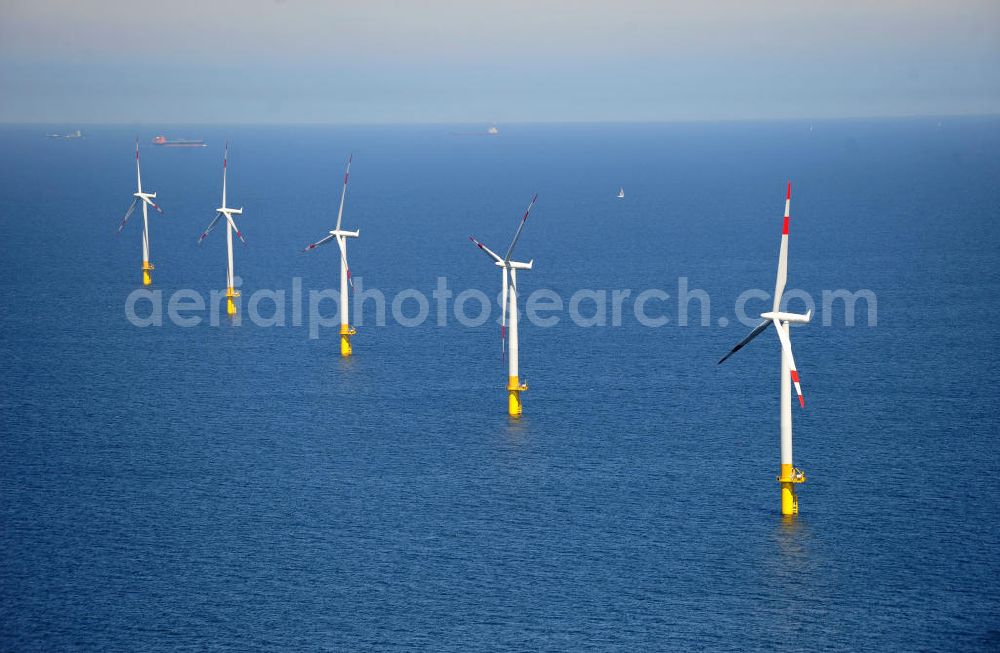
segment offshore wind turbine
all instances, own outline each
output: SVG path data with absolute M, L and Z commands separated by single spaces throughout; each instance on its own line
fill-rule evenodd
M 523 407 L 520 393 L 527 390 L 527 384 L 520 384 L 518 364 L 518 315 L 516 274 L 517 270 L 532 270 L 533 259 L 526 263 L 510 260 L 531 210 L 537 199 L 537 192 L 531 200 L 518 226 L 513 239 L 503 259 L 471 235 L 470 240 L 502 269 L 502 313 L 501 328 L 502 352 L 507 336 L 507 316 L 508 310 L 510 315 L 509 346 L 507 350 L 508 372 L 508 383 L 506 388 L 508 393 L 508 414 L 512 417 L 520 417 Z
M 242 215 L 243 208 L 236 209 L 227 207 L 227 192 L 226 188 L 228 153 L 228 142 L 225 147 L 223 170 L 222 201 L 213 220 L 199 237 L 198 244 L 200 245 L 223 216 L 227 223 L 227 250 L 228 256 L 227 279 L 227 314 L 231 316 L 236 314 L 235 298 L 240 296 L 240 292 L 234 287 L 234 266 L 232 237 L 234 232 L 245 246 L 246 242 L 233 219 L 232 215 Z
M 137 191 L 133 194 L 134 198 L 118 227 L 118 233 L 121 233 L 135 209 L 138 202 L 142 202 L 143 225 L 142 238 L 142 262 L 143 284 L 149 286 L 152 282 L 150 273 L 154 268 L 149 259 L 148 207 L 152 207 L 162 215 L 164 211 L 152 200 L 156 197 L 156 193 L 150 193 L 142 191 L 139 149 L 139 142 L 137 137 L 136 147 Z
M 772 310 L 761 314 L 763 321 L 719 361 L 720 364 L 773 324 L 781 345 L 780 442 L 780 474 L 777 479 L 781 487 L 781 511 L 783 515 L 794 515 L 798 513 L 798 503 L 794 485 L 806 481 L 804 473 L 793 466 L 792 443 L 791 388 L 793 384 L 800 404 L 804 409 L 804 399 L 790 341 L 790 323 L 808 323 L 811 318 L 811 310 L 804 315 L 780 312 L 780 305 L 787 279 L 787 263 L 791 185 L 788 181 L 782 234 L 780 244 L 777 274 Z
M 346 231 L 341 228 L 343 212 L 349 176 L 353 155 L 350 155 L 345 170 L 342 192 L 335 229 L 322 239 L 307 246 L 303 251 L 310 251 L 336 238 L 340 252 L 340 296 L 339 307 L 341 323 L 340 332 L 341 356 L 346 357 L 352 356 L 351 336 L 356 335 L 356 330 L 350 326 L 349 317 L 348 284 L 353 288 L 350 269 L 347 262 L 346 249 L 346 238 L 359 238 L 360 231 Z

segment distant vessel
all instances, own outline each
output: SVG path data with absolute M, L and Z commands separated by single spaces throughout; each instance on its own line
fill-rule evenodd
M 168 139 L 164 136 L 161 135 L 156 137 L 152 140 L 153 144 L 172 147 L 205 147 L 206 145 L 203 140 L 184 139 Z
M 622 188 L 621 186 L 618 195 L 616 196 L 620 199 L 625 197 L 623 186 Z
M 75 130 L 77 131 L 67 134 L 50 133 L 46 136 L 49 138 L 60 138 L 71 139 L 84 138 L 80 130 Z
M 452 132 L 453 135 L 460 136 L 482 136 L 487 135 L 491 136 L 498 135 L 499 131 L 495 124 L 482 131 L 478 127 L 473 131 L 462 131 Z

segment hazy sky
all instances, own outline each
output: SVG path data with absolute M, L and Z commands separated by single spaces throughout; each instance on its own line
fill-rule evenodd
M 642 121 L 702 119 L 793 118 L 1000 113 L 1000 3 L 996 0 L 691 1 L 526 0 L 397 2 L 378 0 L 310 2 L 303 0 L 0 0 L 0 122 L 333 122 Z

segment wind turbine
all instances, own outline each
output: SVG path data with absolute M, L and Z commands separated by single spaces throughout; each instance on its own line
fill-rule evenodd
M 772 310 L 761 314 L 763 321 L 719 361 L 720 364 L 746 345 L 773 324 L 781 345 L 780 462 L 780 474 L 777 479 L 781 487 L 781 511 L 784 516 L 798 514 L 798 504 L 794 486 L 805 481 L 804 473 L 793 466 L 792 445 L 791 388 L 793 384 L 800 404 L 804 409 L 804 400 L 790 342 L 790 323 L 808 323 L 811 318 L 811 310 L 804 315 L 783 312 L 779 310 L 787 279 L 787 260 L 791 185 L 789 181 L 787 189 L 783 226 L 780 245 L 777 275 Z
M 137 191 L 133 194 L 134 198 L 118 227 L 118 233 L 121 233 L 135 209 L 138 201 L 142 202 L 143 225 L 142 238 L 142 262 L 143 284 L 147 286 L 152 284 L 150 272 L 155 268 L 149 260 L 148 206 L 163 214 L 163 210 L 152 200 L 156 197 L 156 193 L 148 193 L 142 191 L 139 151 L 139 143 L 137 137 L 136 147 Z
M 505 256 L 502 258 L 476 239 L 470 236 L 470 240 L 493 260 L 497 266 L 502 267 L 502 315 L 501 326 L 502 352 L 507 336 L 507 315 L 508 309 L 510 314 L 510 344 L 507 352 L 508 366 L 508 414 L 512 417 L 519 417 L 522 413 L 522 403 L 520 393 L 527 390 L 527 384 L 520 384 L 518 365 L 518 320 L 516 270 L 532 270 L 533 259 L 526 263 L 511 260 L 511 256 L 521 234 L 529 214 L 537 199 L 536 193 L 526 209 Z
M 356 330 L 349 325 L 349 317 L 348 284 L 353 290 L 353 283 L 346 256 L 346 239 L 359 237 L 359 230 L 351 232 L 341 229 L 342 218 L 350 168 L 353 157 L 351 154 L 346 165 L 342 192 L 335 230 L 330 231 L 328 236 L 307 246 L 303 251 L 310 251 L 336 238 L 340 252 L 340 297 L 339 306 L 341 322 L 340 334 L 341 354 L 344 358 L 352 355 L 350 337 L 356 334 Z
M 234 287 L 234 269 L 232 236 L 234 232 L 245 246 L 246 242 L 233 219 L 232 215 L 242 215 L 243 208 L 236 209 L 227 207 L 226 185 L 228 152 L 228 141 L 225 147 L 223 181 L 221 206 L 217 210 L 216 216 L 200 236 L 198 242 L 199 246 L 223 216 L 227 223 L 227 247 L 228 257 L 227 280 L 227 314 L 231 316 L 235 315 L 237 311 L 234 299 L 240 296 L 240 292 Z

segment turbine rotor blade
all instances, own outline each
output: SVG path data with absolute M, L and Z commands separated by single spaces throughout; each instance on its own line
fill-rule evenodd
M 228 214 L 224 214 L 228 223 L 232 228 L 235 232 L 237 236 L 244 245 L 246 245 L 246 241 L 238 228 L 233 220 Z
M 134 198 L 132 202 L 126 212 L 118 227 L 118 233 L 121 233 L 127 222 L 133 213 L 137 204 L 138 198 Z
M 772 311 L 776 312 L 780 310 L 781 301 L 787 280 L 787 263 L 788 241 L 790 214 L 790 204 L 791 184 L 789 180 L 787 188 L 784 217 L 779 255 L 778 267 L 777 274 L 773 305 Z
M 537 199 L 537 192 L 533 197 L 528 206 L 517 229 L 517 230 L 504 258 L 504 262 L 509 262 L 514 249 L 518 241 L 527 219 Z
M 804 398 L 801 387 L 798 372 L 796 367 L 788 334 L 783 325 L 775 319 L 774 323 L 784 352 L 788 356 L 789 362 L 790 376 L 799 400 L 800 406 L 804 409 Z
M 502 278 L 503 287 L 502 288 L 502 314 L 501 329 L 502 351 L 502 357 L 504 356 L 506 351 L 505 347 L 506 341 L 506 320 L 508 304 L 508 269 L 506 266 L 502 268 L 503 273 Z
M 228 154 L 228 140 L 225 144 L 224 157 L 224 171 L 223 178 L 222 201 L 222 207 L 227 209 L 226 200 L 227 172 Z
M 200 245 L 211 231 L 212 231 L 222 216 L 222 212 L 218 212 L 215 217 L 208 226 L 203 232 L 200 236 L 198 240 L 198 244 Z
M 342 237 L 337 237 L 338 245 L 340 252 L 341 259 L 344 265 L 348 282 L 352 290 L 354 289 L 352 276 L 349 265 L 346 258 L 346 240 Z
M 350 169 L 353 157 L 353 154 L 350 154 L 345 170 L 343 188 L 338 212 L 338 216 L 336 226 L 336 230 L 340 230 L 348 182 Z
M 310 251 L 333 240 L 334 236 L 331 234 L 315 242 L 310 244 L 301 251 L 305 252 Z
M 139 140 L 136 136 L 136 156 L 137 178 L 137 188 L 138 192 L 142 192 L 141 181 L 140 161 L 139 152 Z
M 503 260 L 494 252 L 473 237 L 469 235 L 469 239 L 481 250 L 487 255 L 497 262 L 502 262 Z
M 163 214 L 164 214 L 164 212 L 162 208 L 154 202 L 153 201 L 146 198 L 144 198 L 144 201 L 150 206 L 155 209 L 158 213 Z
M 752 330 L 749 335 L 742 340 L 726 354 L 723 358 L 718 361 L 718 365 L 722 363 L 742 348 L 759 335 L 771 324 L 771 320 L 765 320 Z

